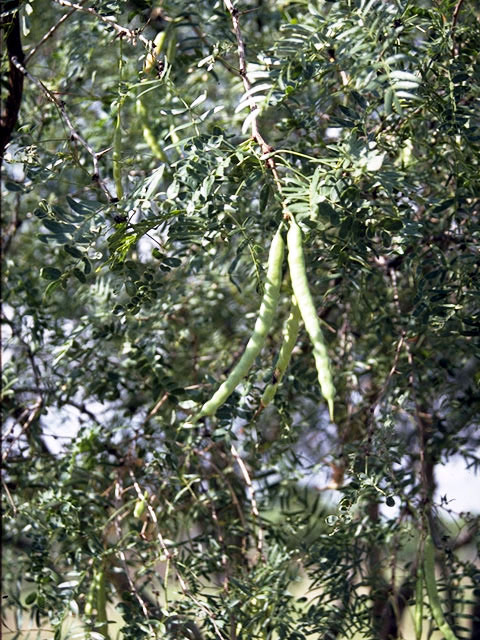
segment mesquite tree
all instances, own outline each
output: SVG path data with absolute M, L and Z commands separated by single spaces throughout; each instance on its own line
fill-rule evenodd
M 223 639 L 410 638 L 479 638 L 480 629 L 480 572 L 474 544 L 479 520 L 436 491 L 436 465 L 455 459 L 473 472 L 478 465 L 480 162 L 480 11 L 473 0 L 164 0 L 157 5 L 148 0 L 10 0 L 2 4 L 2 111 L 1 128 L 3 235 L 3 438 L 4 616 L 6 637 L 47 637 Z M 274 237 L 287 248 L 269 252 Z

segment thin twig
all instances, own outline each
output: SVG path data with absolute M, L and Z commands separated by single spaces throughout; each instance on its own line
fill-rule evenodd
M 148 500 L 146 502 L 146 507 L 151 519 L 155 526 L 157 533 L 157 538 L 161 549 L 166 559 L 171 560 L 173 555 L 168 548 L 159 529 L 158 519 L 154 510 Z M 132 470 L 130 468 L 129 474 L 136 492 L 139 500 L 143 501 L 145 500 L 144 495 L 138 483 Z M 179 580 L 181 587 L 186 589 L 186 586 L 181 576 L 179 575 Z M 164 584 L 164 590 L 167 591 L 167 586 Z
M 226 484 L 230 492 L 233 504 L 235 505 L 239 519 L 244 530 L 247 530 L 247 523 L 240 503 L 232 485 L 226 473 L 220 468 L 209 458 L 208 463 L 217 474 L 222 477 Z M 206 455 L 206 451 L 198 450 L 194 450 L 197 455 L 205 457 Z
M 99 158 L 102 154 L 95 151 L 88 142 L 75 128 L 66 110 L 63 101 L 58 100 L 54 93 L 50 90 L 37 78 L 27 71 L 23 65 L 14 57 L 11 57 L 12 62 L 27 78 L 39 87 L 46 96 L 57 108 L 63 121 L 67 127 L 70 133 L 70 138 L 79 142 L 92 158 L 93 166 L 93 174 L 92 178 L 100 187 L 110 201 L 112 200 L 112 196 L 100 176 Z
M 120 37 L 124 37 L 134 44 L 138 41 L 140 41 L 151 50 L 151 41 L 141 35 L 138 31 L 129 29 L 118 24 L 113 18 L 99 14 L 94 8 L 82 6 L 81 4 L 72 2 L 68 0 L 54 0 L 57 4 L 84 12 L 94 16 L 101 21 L 110 26 L 115 30 Z
M 239 72 L 242 79 L 245 90 L 248 95 L 249 108 L 253 115 L 251 127 L 252 136 L 262 149 L 262 154 L 271 153 L 274 149 L 267 144 L 260 132 L 258 128 L 258 107 L 253 98 L 250 92 L 252 86 L 247 73 L 246 54 L 246 50 L 238 19 L 239 13 L 230 0 L 223 0 L 231 16 L 233 28 L 237 42 L 237 47 L 239 62 Z
M 395 350 L 394 359 L 390 370 L 375 400 L 370 409 L 372 415 L 374 411 L 383 397 L 388 387 L 390 381 L 393 376 L 396 372 L 397 367 L 400 353 L 405 342 L 405 331 L 403 328 Z
M 229 583 L 227 570 L 228 566 L 226 549 L 225 540 L 221 528 L 218 517 L 213 500 L 210 500 L 209 503 L 212 515 L 212 519 L 217 530 L 217 538 L 220 546 L 223 550 L 221 558 L 221 564 L 224 570 L 223 585 L 224 591 L 227 592 Z
M 260 148 L 267 167 L 271 170 L 276 186 L 280 194 L 282 193 L 282 188 L 280 179 L 274 157 L 271 155 L 275 150 L 272 146 L 268 144 L 262 135 L 259 129 L 258 124 L 259 109 L 251 93 L 252 85 L 248 76 L 246 58 L 246 50 L 239 22 L 239 10 L 233 5 L 232 0 L 224 0 L 225 5 L 230 14 L 234 33 L 236 38 L 239 63 L 239 71 L 247 96 L 249 107 L 251 114 L 251 135 Z M 282 206 L 285 214 L 288 213 L 282 199 Z
M 231 452 L 239 467 L 250 495 L 251 507 L 253 521 L 257 524 L 257 551 L 261 557 L 263 550 L 263 531 L 260 522 L 260 516 L 257 505 L 255 493 L 250 476 L 245 464 L 234 445 L 232 443 L 231 448 Z
M 25 56 L 24 63 L 25 67 L 29 61 L 36 53 L 39 49 L 46 41 L 52 37 L 57 30 L 69 17 L 75 13 L 79 9 L 77 7 L 73 7 L 69 12 L 65 14 L 58 20 L 56 24 L 52 26 L 49 30 L 41 39 L 29 53 Z M 81 4 L 87 0 L 80 0 L 80 4 Z
M 166 391 L 163 395 L 147 415 L 144 421 L 144 425 L 153 417 L 157 414 L 160 409 L 169 397 L 169 393 L 167 392 Z
M 199 607 L 211 622 L 218 637 L 222 640 L 224 639 L 210 609 L 206 604 L 201 602 L 190 593 L 187 585 L 174 561 L 173 553 L 168 548 L 162 535 L 159 528 L 158 519 L 154 510 L 147 500 L 146 507 L 155 527 L 159 544 L 164 555 L 168 560 L 172 562 L 178 582 L 184 596 L 187 597 Z M 143 500 L 144 496 L 132 470 L 128 471 L 139 500 Z
M 135 32 L 118 24 L 113 18 L 99 14 L 94 8 L 82 6 L 80 3 L 71 2 L 68 0 L 54 0 L 57 4 L 87 13 L 94 16 L 114 29 L 120 35 L 128 37 L 130 40 L 134 41 L 136 36 Z
M 80 413 L 84 413 L 91 421 L 98 425 L 101 424 L 100 420 L 88 409 L 86 407 L 84 403 L 78 403 L 72 400 L 67 400 L 66 404 L 73 407 L 79 411 Z
M 401 336 L 403 339 L 403 345 L 405 349 L 409 366 L 409 374 L 408 378 L 414 405 L 414 413 L 415 419 L 419 432 L 419 447 L 420 467 L 421 489 L 422 499 L 425 506 L 428 504 L 428 477 L 426 466 L 426 440 L 427 440 L 424 423 L 419 413 L 418 404 L 415 389 L 415 380 L 413 356 L 406 335 L 406 330 L 402 328 Z M 398 289 L 395 269 L 389 268 L 389 274 L 392 285 L 394 305 L 398 316 L 401 317 L 401 310 L 399 300 Z M 422 518 L 422 529 L 424 526 L 424 522 Z
M 131 591 L 137 600 L 147 621 L 150 617 L 145 601 L 142 598 L 135 586 L 130 574 L 125 554 L 123 550 L 120 547 L 118 553 L 121 560 L 128 583 Z M 117 502 L 121 502 L 122 488 L 117 478 L 115 485 L 115 495 Z M 114 521 L 116 531 L 119 541 L 122 539 L 122 534 L 120 522 L 117 516 Z M 147 624 L 150 632 L 154 637 L 154 631 L 152 626 L 148 623 Z
M 459 535 L 453 543 L 452 548 L 455 550 L 461 549 L 463 547 L 472 543 L 476 538 L 479 528 L 480 519 L 476 518 L 478 519 L 472 523 L 467 531 Z
M 2 460 L 5 461 L 8 457 L 8 456 L 16 441 L 28 430 L 31 425 L 39 415 L 43 406 L 43 400 L 41 396 L 39 396 L 36 401 L 34 405 L 28 410 L 29 414 L 21 429 L 19 434 L 10 445 L 2 454 Z M 13 423 L 11 427 L 5 436 L 3 436 L 4 442 L 10 436 L 14 428 L 16 423 Z
M 8 500 L 12 508 L 13 514 L 16 518 L 17 512 L 17 510 L 14 502 L 8 487 L 3 478 L 2 479 L 2 485 L 5 491 Z
M 455 58 L 458 55 L 459 51 L 458 43 L 455 40 L 455 36 L 456 28 L 459 16 L 460 10 L 464 1 L 465 0 L 458 0 L 453 12 L 452 18 L 451 29 L 451 37 L 453 42 L 452 49 L 452 54 Z

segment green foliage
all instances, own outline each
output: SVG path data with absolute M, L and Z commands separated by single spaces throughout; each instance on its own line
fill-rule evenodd
M 480 125 L 480 15 L 474 2 L 390 0 L 244 1 L 232 12 L 229 1 L 166 0 L 159 6 L 137 0 L 71 4 L 58 0 L 30 0 L 19 4 L 26 76 L 20 115 L 3 160 L 3 485 L 5 617 L 13 639 L 30 625 L 56 638 L 88 637 L 292 640 L 408 637 L 409 606 L 422 618 L 425 635 L 442 619 L 459 639 L 475 638 L 479 627 L 478 550 L 473 550 L 479 516 L 460 512 L 436 491 L 435 467 L 449 460 L 462 460 L 466 468 L 478 470 L 479 360 Z M 190 422 L 237 364 L 252 333 L 266 284 L 268 249 L 281 221 L 287 228 L 292 213 L 301 228 L 308 284 L 318 315 L 335 386 L 335 424 L 331 422 L 319 385 L 308 334 L 302 326 L 272 403 L 265 407 L 261 397 L 275 381 L 275 366 L 292 293 L 290 278 L 284 273 L 277 309 L 262 351 L 216 415 Z M 435 610 L 417 576 L 429 530 L 429 589 Z M 158 33 L 166 33 L 148 69 L 143 68 Z M 8 49 L 2 55 L 2 86 L 8 94 Z M 438 573 L 432 585 L 432 552 Z

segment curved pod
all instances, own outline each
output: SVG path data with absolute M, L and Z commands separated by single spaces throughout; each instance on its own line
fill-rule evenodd
M 296 343 L 298 335 L 301 316 L 299 308 L 294 295 L 292 295 L 290 313 L 286 321 L 283 333 L 283 342 L 275 365 L 274 376 L 274 382 L 268 385 L 265 389 L 261 399 L 261 406 L 266 407 L 272 401 L 288 366 L 291 357 L 292 351 Z
M 435 574 L 435 547 L 430 533 L 426 536 L 424 548 L 423 571 L 426 588 L 430 605 L 434 619 L 445 640 L 458 640 L 455 634 L 445 618 L 439 596 Z
M 298 304 L 303 321 L 313 346 L 313 352 L 321 391 L 328 405 L 330 416 L 333 422 L 334 400 L 335 390 L 333 382 L 327 350 L 316 310 L 308 284 L 304 258 L 302 232 L 292 215 L 291 217 L 290 227 L 287 234 L 288 261 L 293 291 Z
M 123 192 L 121 168 L 122 135 L 121 128 L 121 108 L 119 102 L 113 141 L 113 176 L 116 189 L 117 198 L 120 200 L 123 196 Z
M 165 30 L 158 33 L 155 38 L 153 42 L 153 53 L 151 52 L 148 53 L 145 59 L 144 65 L 144 69 L 145 73 L 150 73 L 154 69 L 156 61 L 162 52 L 165 44 L 166 38 L 166 32 Z
M 284 253 L 284 244 L 280 227 L 273 238 L 269 253 L 268 266 L 264 293 L 253 332 L 240 359 L 230 373 L 228 377 L 220 386 L 210 400 L 203 405 L 199 413 L 191 422 L 195 422 L 202 417 L 214 415 L 233 392 L 240 382 L 247 374 L 264 345 L 266 337 L 272 325 L 278 301 L 282 276 L 282 268 Z

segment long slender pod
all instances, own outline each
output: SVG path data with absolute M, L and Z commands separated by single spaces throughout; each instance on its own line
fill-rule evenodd
M 291 214 L 290 226 L 287 235 L 288 261 L 293 291 L 298 304 L 303 321 L 313 346 L 313 352 L 321 391 L 328 405 L 330 416 L 333 422 L 335 388 L 333 382 L 328 354 L 315 307 L 308 283 L 303 248 L 303 242 L 301 230 Z
M 147 110 L 143 102 L 142 97 L 136 99 L 136 110 L 140 120 L 143 136 L 145 141 L 150 148 L 154 156 L 164 162 L 169 161 L 165 153 L 159 144 L 155 135 L 150 127 L 148 120 Z
M 220 386 L 209 401 L 204 404 L 199 413 L 188 422 L 192 424 L 202 417 L 207 416 L 213 416 L 216 412 L 225 402 L 248 372 L 263 347 L 267 335 L 272 325 L 278 301 L 282 276 L 282 268 L 284 252 L 284 244 L 280 226 L 275 235 L 270 246 L 267 272 L 264 293 L 253 332 L 240 359 L 230 373 L 228 377 Z
M 419 565 L 417 568 L 415 596 L 414 626 L 415 630 L 415 636 L 416 640 L 421 640 L 422 636 L 423 628 L 423 582 L 424 584 L 423 575 L 423 568 Z
M 434 619 L 445 640 L 458 640 L 454 632 L 445 618 L 442 607 L 438 591 L 435 573 L 435 549 L 431 533 L 428 533 L 426 539 L 425 538 L 423 565 L 424 578 L 430 605 Z
M 113 140 L 113 175 L 117 197 L 120 200 L 123 196 L 123 191 L 121 169 L 122 134 L 121 127 L 121 107 L 123 100 L 119 98 L 118 103 L 117 114 Z M 121 84 L 122 80 L 123 60 L 122 39 L 120 39 L 119 74 L 119 83 Z
M 288 366 L 291 357 L 292 351 L 296 343 L 298 335 L 301 316 L 297 302 L 294 295 L 292 295 L 290 313 L 286 321 L 283 333 L 283 342 L 275 365 L 274 374 L 274 382 L 268 385 L 265 389 L 261 399 L 261 406 L 266 407 L 272 401 Z
M 94 573 L 92 580 L 88 588 L 88 593 L 87 591 L 84 612 L 86 616 L 92 616 L 96 610 L 97 582 L 97 575 L 98 574 Z
M 119 103 L 114 133 L 113 146 L 113 175 L 117 197 L 120 200 L 123 196 L 123 191 L 121 169 L 121 138 L 122 134 L 121 127 L 121 112 L 120 103 Z
M 175 29 L 171 28 L 169 30 L 169 36 L 166 48 L 165 55 L 168 65 L 172 65 L 175 59 L 177 39 Z
M 98 570 L 97 577 L 97 624 L 100 632 L 105 638 L 109 638 L 108 630 L 107 613 L 106 583 L 106 581 L 104 561 Z

